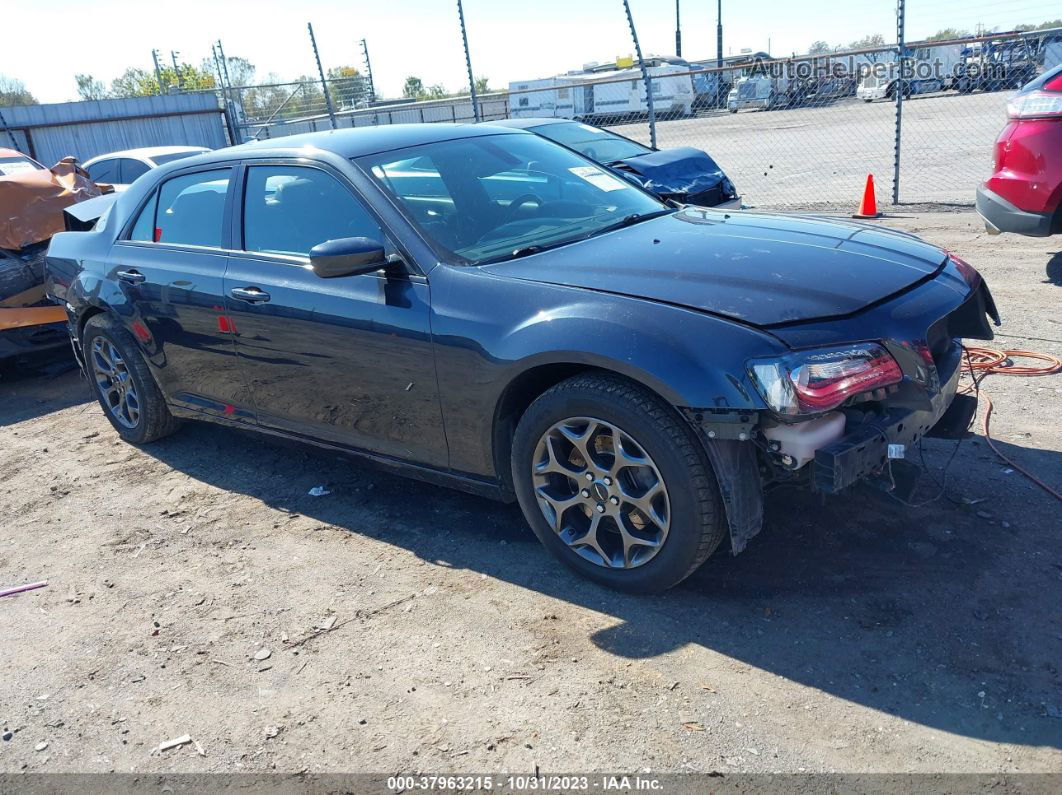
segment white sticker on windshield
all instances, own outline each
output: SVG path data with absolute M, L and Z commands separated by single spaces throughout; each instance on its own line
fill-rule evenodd
M 569 171 L 573 174 L 601 190 L 607 192 L 626 188 L 629 187 L 619 179 L 610 175 L 597 167 L 591 166 L 570 167 Z
M 29 161 L 13 161 L 15 162 L 0 163 L 0 175 L 5 176 L 9 176 L 32 171 L 38 170 L 38 167 Z

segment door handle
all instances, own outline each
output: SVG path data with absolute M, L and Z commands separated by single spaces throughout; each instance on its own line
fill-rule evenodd
M 233 298 L 250 303 L 268 302 L 272 296 L 256 287 L 237 287 L 230 290 L 230 294 Z
M 121 281 L 131 284 L 139 284 L 145 281 L 146 277 L 141 273 L 133 268 L 129 270 L 120 270 L 116 272 L 116 277 Z

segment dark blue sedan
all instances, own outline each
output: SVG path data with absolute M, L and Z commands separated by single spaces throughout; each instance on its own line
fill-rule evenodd
M 848 222 L 696 208 L 677 209 L 569 148 L 520 130 L 440 124 L 351 129 L 257 142 L 182 160 L 153 170 L 119 196 L 91 230 L 56 234 L 48 254 L 48 292 L 67 308 L 72 341 L 103 410 L 121 439 L 144 445 L 174 432 L 182 420 L 202 420 L 309 443 L 427 480 L 519 503 L 535 534 L 562 562 L 603 584 L 639 593 L 665 589 L 684 579 L 724 542 L 735 555 L 760 530 L 764 489 L 781 482 L 832 494 L 864 479 L 897 490 L 908 449 L 926 435 L 965 430 L 973 398 L 956 397 L 962 336 L 991 339 L 992 298 L 978 273 L 959 259 L 914 237 Z
M 663 200 L 708 207 L 740 209 L 742 201 L 733 183 L 711 156 L 701 150 L 689 147 L 679 147 L 660 150 L 651 148 L 611 131 L 581 122 L 554 118 L 519 118 L 488 122 L 493 126 L 523 129 L 572 149 L 643 187 Z

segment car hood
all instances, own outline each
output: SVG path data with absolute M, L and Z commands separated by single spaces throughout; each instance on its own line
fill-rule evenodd
M 845 221 L 822 218 L 690 208 L 555 249 L 484 267 L 497 275 L 656 300 L 724 316 L 758 327 L 848 315 L 903 291 L 933 276 L 945 262 L 945 252 L 908 234 Z
M 636 175 L 646 189 L 658 195 L 681 200 L 685 197 L 701 194 L 718 186 L 726 176 L 714 160 L 703 151 L 688 147 L 679 147 L 626 158 L 609 164 L 612 168 Z

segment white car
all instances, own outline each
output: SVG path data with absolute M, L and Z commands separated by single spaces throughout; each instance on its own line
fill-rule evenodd
M 83 164 L 93 182 L 113 184 L 120 189 L 132 183 L 137 178 L 158 166 L 183 158 L 204 153 L 212 150 L 206 147 L 190 146 L 158 146 L 121 151 L 95 156 Z

